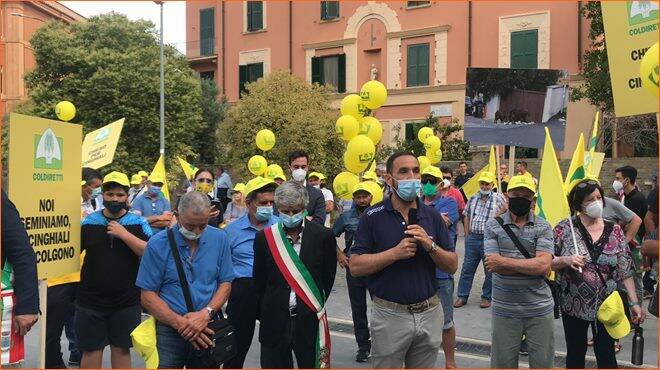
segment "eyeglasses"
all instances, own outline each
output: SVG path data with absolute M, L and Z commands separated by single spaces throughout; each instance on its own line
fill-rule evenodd
M 212 179 L 204 178 L 200 178 L 196 180 L 197 182 L 212 183 L 213 183 L 213 180 Z
M 597 186 L 600 184 L 596 181 L 592 180 L 587 180 L 589 181 L 584 181 L 578 184 L 577 187 L 578 188 L 582 189 L 588 186 Z
M 429 183 L 433 185 L 435 185 L 439 182 L 434 178 L 426 178 L 421 181 L 422 184 L 426 184 Z

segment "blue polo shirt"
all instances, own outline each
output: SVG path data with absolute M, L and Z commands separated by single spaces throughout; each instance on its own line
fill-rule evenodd
M 132 207 L 134 211 L 138 211 L 141 216 L 144 217 L 157 216 L 161 215 L 166 211 L 171 211 L 171 206 L 169 201 L 161 195 L 157 196 L 159 197 L 155 199 L 148 198 L 146 194 L 142 194 L 134 199 L 132 203 Z M 164 229 L 162 228 L 151 227 L 153 235 Z
M 458 206 L 456 200 L 450 197 L 441 196 L 428 205 L 432 206 L 439 214 L 447 213 L 450 220 L 452 224 L 448 229 L 449 236 L 453 246 L 455 247 L 456 233 L 457 222 L 459 221 Z M 436 277 L 441 280 L 453 278 L 451 277 L 453 276 L 440 269 L 436 269 Z
M 423 301 L 435 295 L 438 289 L 436 277 L 436 266 L 429 255 L 421 246 L 413 258 L 405 260 L 399 260 L 367 278 L 369 291 L 376 297 L 401 304 L 411 304 Z M 356 240 L 351 250 L 352 254 L 376 254 L 393 248 L 406 236 L 405 232 L 407 225 L 400 213 L 393 208 L 390 197 L 380 203 L 367 209 L 360 219 L 358 229 L 355 235 Z M 418 201 L 418 223 L 433 239 L 438 246 L 449 251 L 454 251 L 453 241 L 449 239 L 447 228 L 438 212 L 432 208 Z
M 194 309 L 198 311 L 206 307 L 217 290 L 220 283 L 233 281 L 234 275 L 227 236 L 224 231 L 208 225 L 200 238 L 194 258 L 190 262 L 190 248 L 179 230 L 178 226 L 173 229 L 175 241 L 177 245 L 189 286 Z M 136 282 L 137 286 L 142 289 L 155 292 L 164 300 L 173 311 L 181 315 L 188 312 L 179 280 L 178 274 L 169 244 L 167 232 L 161 232 L 150 239 L 141 260 Z
M 253 273 L 254 251 L 253 244 L 256 234 L 260 229 L 255 228 L 250 222 L 248 213 L 228 225 L 225 229 L 228 236 L 228 242 L 231 254 L 235 278 L 249 278 L 253 277 Z M 277 216 L 271 216 L 265 227 L 269 227 L 278 222 Z

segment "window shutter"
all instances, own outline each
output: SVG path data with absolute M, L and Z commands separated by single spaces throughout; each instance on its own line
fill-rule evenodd
M 422 44 L 417 47 L 419 53 L 418 57 L 417 80 L 417 86 L 425 86 L 429 85 L 429 44 Z
M 527 68 L 536 69 L 538 65 L 538 30 L 531 30 L 527 31 L 511 32 L 511 68 Z
M 200 55 L 210 55 L 214 53 L 214 31 L 215 25 L 214 18 L 214 8 L 209 8 L 200 10 Z
M 346 56 L 345 54 L 341 54 L 339 55 L 338 56 L 338 84 L 337 88 L 339 93 L 342 93 L 346 91 Z
M 311 65 L 312 69 L 312 74 L 311 79 L 312 83 L 317 83 L 321 85 L 323 85 L 322 70 L 322 58 L 316 57 L 312 57 Z
M 332 19 L 340 17 L 339 16 L 339 1 L 329 1 L 328 4 L 328 19 Z
M 405 128 L 405 139 L 406 141 L 410 141 L 415 140 L 414 128 L 414 124 L 412 123 L 406 123 Z
M 245 84 L 248 80 L 248 66 L 246 65 L 240 65 L 239 68 L 239 94 L 244 91 L 245 88 Z
M 258 79 L 263 77 L 263 63 L 256 63 L 251 65 L 252 69 L 252 70 L 249 77 L 249 82 L 253 82 L 258 80 Z
M 263 1 L 248 1 L 247 7 L 248 9 L 248 31 L 254 31 L 259 30 L 263 28 Z
M 405 84 L 409 87 L 412 86 L 416 86 L 417 82 L 417 56 L 416 49 L 414 45 L 409 45 L 407 51 L 407 70 L 406 79 L 407 83 Z

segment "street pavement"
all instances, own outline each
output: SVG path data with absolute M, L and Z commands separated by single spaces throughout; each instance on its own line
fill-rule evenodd
M 477 271 L 468 304 L 461 308 L 455 309 L 454 316 L 457 334 L 457 346 L 456 361 L 459 368 L 480 368 L 489 367 L 489 357 L 491 333 L 490 329 L 491 309 L 481 309 L 478 304 L 484 275 L 481 264 Z M 358 363 L 353 360 L 357 347 L 353 336 L 350 305 L 347 290 L 344 269 L 338 268 L 335 284 L 326 306 L 330 320 L 332 343 L 332 368 L 370 368 L 369 363 Z M 650 315 L 643 326 L 645 342 L 644 363 L 647 367 L 658 368 L 658 319 Z M 38 323 L 26 337 L 26 362 L 24 368 L 38 368 L 38 339 L 39 325 Z M 563 361 L 566 350 L 561 320 L 555 320 L 554 332 L 556 356 L 555 367 L 564 367 Z M 623 348 L 617 356 L 620 367 L 631 367 L 632 334 L 621 340 Z M 245 367 L 256 368 L 260 365 L 259 360 L 258 325 L 251 349 L 246 360 Z M 464 244 L 463 237 L 458 237 L 457 252 L 459 256 L 459 269 L 455 276 L 455 284 L 457 285 L 463 258 Z M 144 363 L 135 352 L 131 350 L 134 368 L 144 368 Z M 588 367 L 595 367 L 593 348 L 587 351 Z M 104 367 L 110 368 L 110 355 L 107 347 L 104 356 Z M 444 358 L 441 350 L 436 367 L 444 368 Z M 528 367 L 527 358 L 522 356 L 520 361 L 521 367 Z M 66 338 L 62 335 L 62 348 L 66 349 L 68 345 Z M 64 360 L 68 359 L 68 351 L 64 351 Z M 343 247 L 343 237 L 337 241 Z M 649 304 L 647 299 L 643 305 Z M 372 306 L 369 300 L 368 307 Z
M 562 150 L 564 145 L 565 128 L 566 122 L 564 121 L 554 120 L 543 123 L 528 125 L 512 125 L 494 124 L 491 120 L 485 121 L 482 119 L 469 116 L 465 116 L 464 131 L 465 139 L 473 143 L 484 144 L 490 144 L 513 145 L 522 147 L 537 148 L 543 148 L 545 137 L 545 127 L 549 128 L 554 145 L 556 150 Z

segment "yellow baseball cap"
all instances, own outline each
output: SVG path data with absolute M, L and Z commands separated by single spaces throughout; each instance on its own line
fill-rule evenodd
M 495 180 L 495 175 L 491 172 L 487 171 L 483 171 L 479 177 L 478 180 L 478 182 L 485 182 L 491 184 L 495 183 L 496 179 Z
M 362 179 L 365 180 L 378 181 L 378 178 L 375 172 L 371 171 L 367 171 L 363 173 Z
M 247 182 L 243 191 L 244 195 L 247 197 L 252 192 L 259 189 L 271 184 L 276 184 L 274 180 L 266 177 L 257 176 Z
M 319 180 L 325 180 L 326 178 L 322 173 L 318 172 L 311 172 L 310 174 L 309 172 L 308 178 L 315 177 L 319 178 Z
M 422 175 L 429 175 L 434 177 L 438 179 L 442 179 L 443 178 L 441 170 L 438 167 L 430 165 L 430 166 L 425 167 L 421 174 Z
M 273 180 L 276 179 L 280 179 L 284 181 L 287 181 L 286 176 L 285 177 L 284 173 L 279 173 L 274 175 Z
M 511 177 L 509 181 L 507 190 L 509 191 L 516 188 L 525 188 L 531 190 L 536 195 L 536 187 L 533 179 L 531 176 L 521 175 L 517 175 L 512 177 Z
M 112 182 L 117 183 L 120 185 L 128 187 L 130 186 L 128 178 L 126 174 L 117 171 L 113 171 L 105 176 L 103 180 L 103 184 L 111 183 Z
M 130 184 L 132 185 L 136 185 L 141 184 L 142 180 L 142 176 L 139 174 L 134 174 L 131 178 Z
M 82 180 L 81 182 L 81 186 L 85 186 L 86 185 L 86 181 Z
M 246 187 L 247 186 L 243 183 L 238 183 L 234 186 L 233 190 L 236 192 L 243 192 Z
M 138 175 L 142 177 L 149 177 L 148 173 L 146 171 L 142 170 L 138 172 Z
M 165 183 L 165 180 L 162 174 L 158 173 L 153 173 L 148 177 L 148 181 L 149 181 L 152 183 Z
M 599 308 L 597 314 L 598 319 L 605 327 L 609 335 L 614 339 L 620 339 L 626 336 L 631 330 L 631 325 L 625 314 L 622 300 L 618 291 L 615 290 L 605 299 Z

